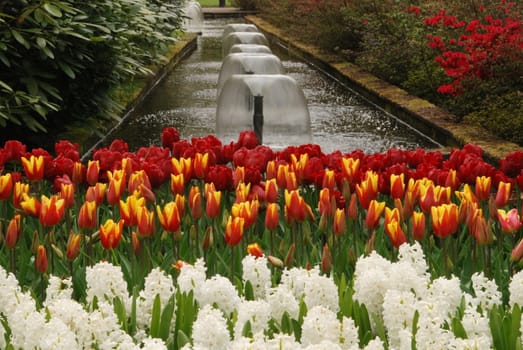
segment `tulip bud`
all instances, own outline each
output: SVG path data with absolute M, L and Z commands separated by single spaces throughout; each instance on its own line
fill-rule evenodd
M 140 240 L 136 231 L 132 231 L 131 236 L 131 242 L 134 254 L 137 255 L 140 253 L 141 248 L 141 244 Z
M 518 244 L 514 247 L 511 253 L 511 257 L 512 261 L 516 262 L 520 261 L 523 257 L 523 239 L 521 239 Z
M 6 233 L 5 242 L 6 240 L 6 247 L 11 248 L 15 247 L 15 246 L 18 241 L 20 234 L 20 221 L 21 217 L 20 214 L 15 214 L 15 216 L 10 220 Z
M 288 250 L 285 260 L 285 266 L 289 268 L 290 267 L 292 266 L 294 259 L 295 243 L 292 243 Z
M 72 261 L 73 260 L 79 255 L 80 249 L 80 245 L 82 237 L 82 235 L 80 234 L 71 233 L 68 240 L 67 247 L 66 255 L 67 259 Z
M 48 265 L 47 253 L 44 245 L 39 245 L 37 248 L 36 254 L 35 265 L 36 270 L 41 273 L 45 273 L 47 271 Z
M 284 264 L 282 260 L 278 258 L 271 255 L 270 254 L 267 258 L 268 261 L 274 266 L 278 268 L 284 269 Z
M 206 230 L 203 238 L 202 247 L 204 250 L 208 249 L 213 246 L 213 230 L 212 226 L 208 226 Z
M 51 247 L 57 256 L 61 259 L 63 259 L 64 254 L 63 253 L 61 249 L 53 243 L 52 242 Z
M 325 274 L 329 274 L 332 269 L 332 258 L 328 244 L 324 244 L 322 253 L 321 266 L 322 270 Z

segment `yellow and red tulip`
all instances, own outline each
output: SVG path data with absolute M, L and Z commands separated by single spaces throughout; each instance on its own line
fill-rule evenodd
M 495 203 L 497 207 L 497 208 L 501 208 L 508 204 L 511 194 L 511 190 L 512 188 L 511 183 L 508 183 L 501 181 L 499 183 L 497 192 L 495 198 Z
M 35 181 L 42 180 L 44 176 L 44 166 L 45 164 L 43 156 L 36 156 L 32 155 L 28 158 L 24 157 L 20 157 L 27 179 L 31 181 Z
M 108 185 L 107 194 L 107 200 L 108 204 L 113 205 L 117 205 L 119 202 L 121 197 L 126 189 L 126 181 L 125 172 L 120 169 L 113 172 L 109 171 L 107 173 L 109 181 Z
M 175 195 L 176 194 L 184 194 L 185 192 L 185 179 L 183 173 L 176 175 L 175 174 L 171 174 L 170 188 L 172 193 Z
M 21 232 L 21 215 L 19 214 L 15 214 L 14 216 L 9 222 L 6 232 L 5 241 L 5 245 L 9 248 L 14 248 L 16 245 L 20 236 Z
M 404 196 L 406 186 L 404 180 L 404 174 L 402 173 L 398 175 L 396 174 L 391 174 L 390 177 L 390 193 L 392 198 L 396 199 L 397 198 L 401 198 L 401 200 Z
M 200 219 L 203 214 L 202 197 L 199 188 L 196 186 L 192 186 L 189 192 L 189 203 L 188 203 L 192 218 L 195 219 Z
M 122 200 L 119 201 L 119 208 L 120 216 L 124 221 L 124 225 L 128 227 L 132 226 L 136 226 L 138 222 L 137 216 L 138 208 L 145 206 L 145 198 L 139 197 L 137 193 L 134 194 L 127 197 L 125 202 Z
M 85 165 L 80 162 L 75 162 L 72 171 L 72 179 L 71 179 L 74 184 L 80 184 L 84 182 L 86 174 L 86 170 Z
M 82 234 L 72 233 L 69 236 L 67 246 L 66 255 L 67 259 L 71 261 L 73 260 L 79 255 L 81 246 Z
M 184 176 L 185 181 L 189 181 L 192 177 L 193 171 L 193 163 L 191 158 L 179 158 L 181 159 L 172 158 L 171 161 L 173 169 L 173 173 L 176 175 L 183 174 Z
M 394 247 L 399 248 L 402 244 L 407 242 L 406 236 L 402 228 L 401 229 L 401 225 L 397 220 L 393 220 L 388 223 L 386 223 L 385 230 L 391 241 Z
M 420 212 L 414 211 L 412 217 L 412 229 L 413 237 L 417 240 L 421 240 L 424 238 L 425 234 L 425 227 L 426 225 L 425 220 L 425 216 L 424 212 Z
M 206 194 L 206 213 L 207 217 L 212 218 L 218 217 L 220 213 L 221 195 L 221 191 L 212 190 L 208 190 Z
M 86 173 L 86 180 L 89 185 L 93 186 L 97 183 L 99 179 L 100 165 L 98 160 L 89 160 L 88 163 Z
M 200 179 L 204 179 L 208 171 L 209 165 L 209 154 L 207 153 L 202 154 L 197 152 L 194 156 L 193 161 L 193 170 L 195 177 Z
M 261 248 L 258 243 L 252 243 L 247 246 L 247 252 L 248 254 L 256 257 L 256 258 L 260 258 L 263 257 L 264 254 L 262 249 Z
M 385 208 L 386 203 L 384 202 L 378 202 L 378 201 L 374 199 L 370 201 L 367 211 L 365 222 L 366 227 L 370 230 L 372 230 L 376 228 L 378 224 L 382 214 Z
M 74 206 L 75 200 L 75 187 L 72 183 L 66 184 L 67 183 L 62 183 L 60 187 L 60 196 L 64 201 L 65 208 L 68 209 Z
M 279 207 L 277 203 L 268 203 L 267 206 L 266 210 L 265 223 L 265 227 L 269 230 L 273 230 L 277 228 L 279 224 Z
M 78 227 L 82 229 L 93 229 L 98 225 L 97 218 L 97 205 L 95 201 L 87 201 L 82 204 L 79 210 L 77 219 L 78 223 Z
M 166 231 L 171 232 L 175 232 L 179 230 L 181 221 L 180 222 L 180 217 L 178 209 L 176 202 L 168 202 L 162 209 L 158 204 L 156 207 L 158 218 L 162 227 Z
M 39 217 L 40 213 L 41 205 L 40 201 L 37 198 L 24 193 L 23 196 L 22 194 L 23 199 L 20 203 L 20 206 L 24 211 L 27 214 L 34 217 Z
M 277 201 L 278 197 L 278 186 L 275 178 L 274 178 L 267 180 L 265 184 L 265 198 L 268 203 L 273 203 Z
M 114 222 L 112 219 L 108 219 L 103 225 L 100 225 L 100 241 L 104 249 L 108 250 L 115 249 L 118 245 L 121 239 L 123 229 L 124 221 L 122 218 L 118 222 Z
M 11 173 L 6 173 L 8 174 L 1 175 L 0 178 L 0 200 L 5 200 L 9 199 L 12 193 L 13 187 L 13 182 L 12 178 Z
M 337 208 L 335 211 L 334 215 L 333 228 L 334 233 L 338 236 L 343 235 L 346 229 L 346 216 L 345 209 L 341 208 Z
M 86 192 L 86 201 L 92 201 L 96 202 L 97 205 L 101 205 L 104 202 L 107 185 L 106 183 L 101 183 L 97 182 L 94 186 L 89 186 Z
M 342 178 L 346 180 L 349 184 L 353 183 L 359 170 L 360 166 L 360 159 L 349 158 L 343 157 L 341 160 L 341 170 Z
M 241 217 L 235 217 L 229 216 L 226 226 L 225 231 L 225 241 L 227 245 L 232 246 L 236 246 L 241 240 L 243 236 L 244 226 L 245 220 Z
M 301 222 L 305 220 L 308 216 L 313 218 L 312 210 L 301 195 L 300 195 L 298 190 L 292 190 L 290 191 L 286 189 L 284 193 L 285 205 L 285 216 L 288 222 L 292 222 L 296 221 Z
M 154 211 L 148 210 L 146 206 L 138 206 L 136 210 L 136 216 L 139 236 L 144 237 L 149 237 L 153 235 L 155 231 Z
M 376 199 L 378 194 L 378 181 L 379 177 L 378 174 L 372 171 L 367 171 L 364 179 L 358 184 L 356 184 L 356 192 L 362 208 L 367 209 L 371 201 Z
M 319 193 L 318 210 L 321 215 L 325 215 L 329 217 L 333 216 L 333 211 L 335 207 L 334 198 L 331 198 L 330 192 L 329 188 L 322 188 Z
M 24 199 L 24 195 L 29 195 L 30 185 L 25 183 L 20 182 L 16 182 L 14 185 L 13 190 L 13 204 L 15 208 L 22 208 L 21 203 Z
M 476 176 L 475 191 L 476 195 L 479 200 L 487 200 L 490 196 L 492 180 L 491 177 L 483 176 L 478 176 L 477 178 Z
M 336 184 L 335 177 L 335 171 L 333 170 L 326 170 L 324 174 L 322 183 L 322 187 L 325 188 L 332 190 L 333 190 Z
M 443 238 L 448 236 L 456 232 L 458 228 L 458 222 L 459 214 L 457 205 L 453 203 L 449 204 L 443 204 L 439 206 L 432 206 L 431 211 L 432 225 L 434 233 L 437 237 Z
M 56 195 L 54 195 L 49 198 L 42 194 L 41 199 L 41 205 L 39 213 L 39 219 L 41 223 L 45 226 L 52 226 L 58 224 L 62 219 L 64 215 L 65 207 L 65 201 Z

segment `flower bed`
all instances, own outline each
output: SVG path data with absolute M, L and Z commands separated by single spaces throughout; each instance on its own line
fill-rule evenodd
M 438 151 L 392 149 L 382 154 L 365 155 L 362 151 L 323 153 L 318 145 L 291 146 L 278 152 L 260 144 L 252 132 L 241 132 L 238 141 L 224 145 L 213 135 L 181 141 L 175 128 L 166 128 L 161 135 L 161 146 L 148 146 L 131 153 L 123 140 L 116 140 L 108 147 L 95 150 L 87 163 L 81 163 L 77 145 L 64 140 L 56 144 L 54 156 L 42 149 L 27 150 L 19 141 L 8 141 L 0 151 L 4 171 L 0 178 L 0 214 L 3 226 L 0 253 L 0 295 L 0 346 L 18 349 L 70 348 L 232 349 L 261 348 L 307 349 L 500 348 L 515 349 L 521 345 L 523 290 L 521 220 L 522 152 L 509 153 L 496 168 L 483 160 L 480 148 L 469 144 L 446 155 Z

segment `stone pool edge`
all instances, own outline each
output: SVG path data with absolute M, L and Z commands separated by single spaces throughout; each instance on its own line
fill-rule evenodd
M 339 55 L 325 52 L 316 47 L 303 44 L 288 36 L 281 30 L 257 16 L 244 16 L 246 21 L 255 25 L 267 36 L 270 42 L 276 42 L 293 54 L 319 67 L 335 78 L 385 110 L 393 114 L 428 136 L 447 147 L 461 147 L 466 144 L 471 143 L 477 145 L 483 149 L 485 158 L 495 163 L 512 151 L 523 150 L 521 146 L 501 139 L 481 127 L 465 123 L 455 123 L 450 113 L 428 101 L 409 94 L 405 90 L 377 78 L 360 67 L 345 60 Z

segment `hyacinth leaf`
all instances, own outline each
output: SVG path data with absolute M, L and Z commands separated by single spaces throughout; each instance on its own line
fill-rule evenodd
M 515 305 L 512 310 L 505 310 L 502 306 L 496 305 L 492 307 L 489 313 L 489 323 L 492 335 L 494 348 L 499 349 L 522 349 L 521 336 L 519 329 L 521 320 L 521 310 L 519 306 Z
M 292 334 L 293 330 L 292 325 L 292 321 L 288 312 L 286 311 L 285 311 L 282 316 L 281 323 L 281 332 L 288 334 Z
M 115 297 L 113 300 L 113 307 L 114 311 L 117 316 L 120 326 L 124 331 L 128 332 L 128 324 L 126 312 L 125 307 L 120 297 Z
M 467 339 L 467 334 L 460 319 L 456 317 L 453 317 L 451 321 L 451 329 L 454 335 L 458 338 Z
M 382 341 L 385 346 L 385 348 L 388 348 L 388 339 L 387 334 L 382 318 L 374 314 L 372 314 L 372 320 L 374 321 L 375 325 L 375 332 Z
M 251 301 L 255 300 L 254 293 L 254 291 L 251 283 L 249 282 L 251 281 L 246 281 L 244 289 L 244 296 L 245 300 L 247 300 Z
M 133 335 L 136 333 L 136 329 L 137 321 L 136 323 L 137 315 L 137 310 L 136 301 L 139 293 L 137 284 L 135 285 L 133 289 L 132 299 L 131 306 L 131 313 L 129 323 L 129 334 Z
M 155 338 L 159 338 L 160 333 L 161 311 L 161 301 L 160 296 L 158 293 L 154 299 L 151 319 L 150 330 L 150 336 Z
M 161 316 L 159 333 L 159 337 L 165 341 L 168 339 L 170 332 L 171 324 L 173 317 L 175 306 L 175 301 L 174 296 L 171 296 L 163 310 Z
M 242 336 L 247 338 L 251 338 L 253 337 L 252 328 L 250 321 L 247 321 L 244 325 L 243 329 L 242 330 Z
M 416 341 L 416 336 L 418 328 L 419 317 L 419 313 L 417 309 L 414 314 L 412 325 L 412 330 L 411 349 L 413 350 L 417 350 Z
M 178 330 L 177 337 L 177 348 L 180 349 L 187 344 L 190 343 L 190 339 L 182 330 Z
M 197 314 L 197 306 L 194 300 L 193 292 L 191 291 L 187 294 L 177 291 L 176 296 L 176 305 L 178 306 L 175 310 L 176 317 L 175 324 L 175 333 L 178 337 L 181 334 L 190 340 L 192 325 L 196 318 Z M 178 339 L 176 344 L 180 344 L 183 339 Z

